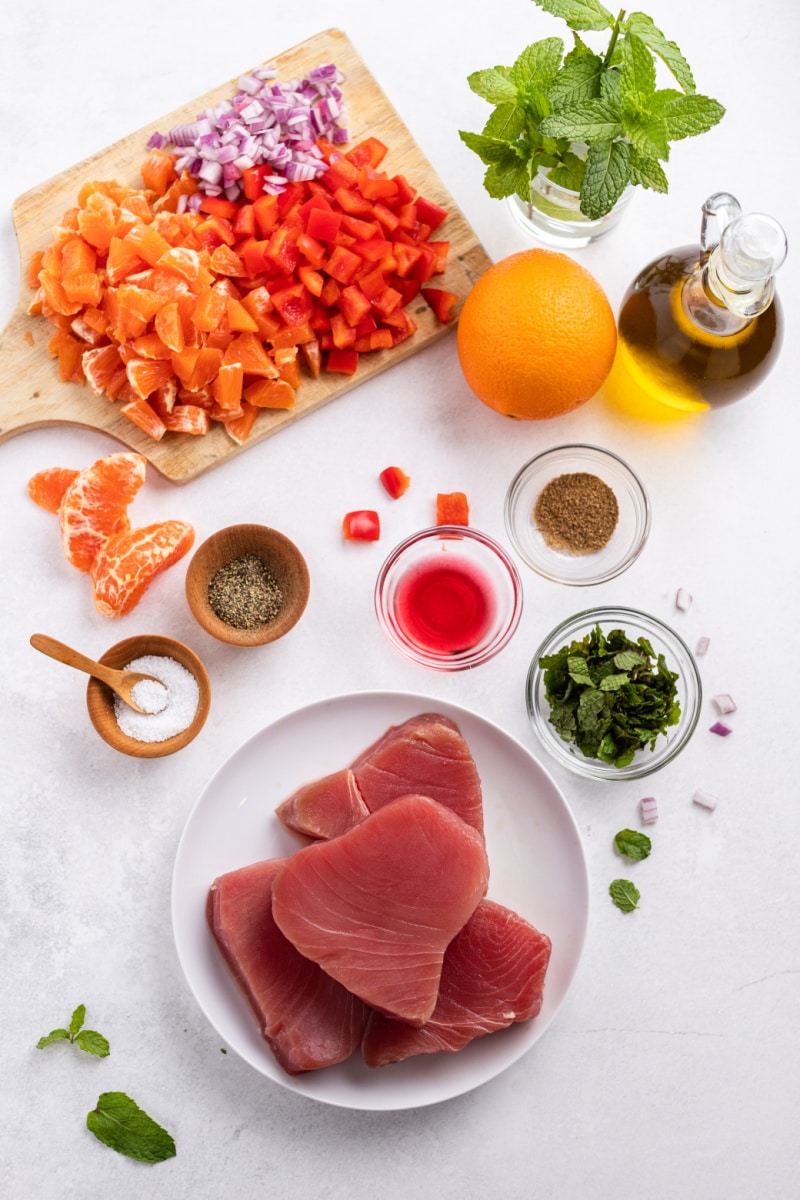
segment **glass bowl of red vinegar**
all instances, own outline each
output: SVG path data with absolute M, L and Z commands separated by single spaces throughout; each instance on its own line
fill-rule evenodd
M 522 580 L 510 555 L 491 537 L 471 527 L 446 525 L 423 529 L 404 540 L 389 554 L 379 573 L 375 590 L 375 610 L 382 629 L 396 650 L 416 663 L 439 671 L 456 671 L 471 668 L 490 660 L 507 645 L 519 625 L 523 602 Z

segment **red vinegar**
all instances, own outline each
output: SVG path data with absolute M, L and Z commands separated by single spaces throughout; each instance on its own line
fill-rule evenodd
M 473 649 L 483 639 L 493 623 L 496 606 L 491 582 L 487 575 L 468 560 L 448 553 L 432 556 L 408 570 L 397 585 L 394 604 L 395 619 L 404 636 L 419 648 L 430 653 L 455 654 Z

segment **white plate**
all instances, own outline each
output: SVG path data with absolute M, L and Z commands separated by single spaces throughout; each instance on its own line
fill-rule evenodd
M 197 800 L 180 840 L 173 876 L 172 919 L 178 955 L 184 974 L 204 1014 L 228 1046 L 253 1067 L 286 1088 L 319 1101 L 351 1109 L 400 1110 L 444 1101 L 484 1084 L 512 1064 L 542 1036 L 564 1000 L 580 959 L 588 918 L 588 875 L 578 827 L 558 787 L 532 754 L 502 729 L 467 709 L 417 694 L 379 691 L 354 693 L 326 699 L 287 715 L 250 738 L 224 762 Z M 284 1072 L 259 1034 L 257 1022 L 222 960 L 205 921 L 208 886 L 219 875 L 261 859 L 286 855 L 306 842 L 283 828 L 273 811 L 300 784 L 346 765 L 391 725 L 433 710 L 455 719 L 475 758 L 483 786 L 485 830 L 490 869 L 489 897 L 513 909 L 553 940 L 541 1012 L 535 1019 L 475 1040 L 461 1052 L 419 1056 L 378 1069 L 366 1068 L 357 1053 L 341 1065 L 292 1077 Z

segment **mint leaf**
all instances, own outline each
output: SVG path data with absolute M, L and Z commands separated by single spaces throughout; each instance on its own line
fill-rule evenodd
M 557 163 L 550 171 L 550 179 L 559 186 L 580 193 L 585 173 L 585 162 L 574 153 L 567 151 L 562 162 Z
M 665 36 L 655 25 L 652 19 L 644 13 L 636 12 L 629 15 L 624 23 L 628 32 L 633 33 L 645 43 L 666 65 L 685 92 L 690 93 L 695 92 L 695 85 L 691 68 L 676 44 L 668 40 Z
M 505 141 L 500 138 L 490 137 L 464 131 L 459 131 L 459 135 L 464 144 L 478 155 L 485 164 L 511 162 L 510 156 L 518 157 L 512 147 Z
M 41 1049 L 49 1045 L 61 1040 L 69 1039 L 70 1035 L 68 1030 L 59 1028 L 52 1031 L 47 1035 L 40 1038 L 35 1047 Z
M 82 1050 L 100 1057 L 106 1057 L 110 1052 L 109 1043 L 102 1035 L 92 1030 L 86 1030 L 82 1028 L 86 1013 L 86 1006 L 81 1004 L 73 1012 L 70 1023 L 69 1029 L 56 1029 L 46 1036 L 41 1038 L 36 1046 L 40 1049 L 57 1041 L 66 1040 L 77 1045 Z
M 574 682 L 592 688 L 595 686 L 590 673 L 586 659 L 580 655 L 568 656 L 567 662 L 567 666 L 570 677 Z
M 547 94 L 554 111 L 572 107 L 585 101 L 599 98 L 603 71 L 602 60 L 594 54 L 573 52 L 565 61 L 564 65 L 554 78 Z
M 615 835 L 614 842 L 617 850 L 622 855 L 636 861 L 641 861 L 650 855 L 652 848 L 651 839 L 642 832 L 629 829 L 623 829 Z
M 99 1057 L 107 1057 L 110 1053 L 110 1048 L 107 1039 L 95 1031 L 91 1030 L 81 1030 L 76 1036 L 74 1040 L 81 1050 Z
M 654 61 L 644 42 L 634 34 L 630 34 L 621 44 L 619 77 L 620 83 L 620 102 L 623 110 L 638 115 L 649 113 L 651 100 L 656 91 L 656 70 Z
M 123 1092 L 107 1092 L 100 1095 L 96 1108 L 87 1115 L 86 1122 L 88 1128 L 101 1142 L 120 1153 L 141 1162 L 154 1163 L 163 1161 L 176 1155 L 175 1143 L 171 1135 L 151 1118 L 130 1098 Z
M 530 200 L 530 176 L 527 166 L 511 149 L 507 157 L 500 161 L 489 166 L 484 176 L 484 185 L 489 195 L 495 198 L 503 198 L 517 193 L 524 199 Z
M 468 85 L 473 92 L 491 103 L 496 104 L 516 100 L 517 90 L 514 84 L 503 74 L 499 68 L 491 68 L 470 74 L 467 79 Z
M 591 219 L 597 219 L 608 213 L 622 194 L 630 178 L 629 164 L 631 147 L 625 141 L 604 141 L 588 147 L 586 169 L 581 196 L 581 211 Z
M 82 1026 L 84 1022 L 86 1010 L 85 1005 L 79 1005 L 74 1011 L 72 1015 L 69 1032 L 71 1036 L 71 1040 L 74 1040 L 74 1036 Z
M 640 892 L 632 882 L 622 879 L 616 879 L 609 885 L 609 893 L 614 904 L 624 913 L 628 913 L 638 908 L 638 902 L 640 898 Z
M 670 140 L 679 140 L 706 132 L 720 121 L 725 112 L 724 107 L 716 100 L 698 94 L 688 95 L 676 94 L 674 98 L 662 104 L 659 109 L 659 115 L 664 127 L 666 135 Z
M 633 147 L 629 158 L 630 174 L 630 182 L 665 194 L 668 190 L 668 182 L 662 167 L 656 159 L 646 156 Z
M 499 105 L 492 111 L 482 131 L 484 136 L 504 141 L 509 144 L 515 142 L 524 131 L 526 126 L 525 113 L 515 102 L 508 102 Z
M 666 161 L 669 157 L 670 150 L 668 134 L 664 120 L 659 116 L 635 116 L 628 111 L 623 113 L 623 125 L 625 134 L 629 139 L 633 147 L 645 156 Z
M 624 686 L 629 683 L 629 676 L 626 672 L 605 676 L 600 682 L 599 686 L 601 691 L 617 691 Z
M 623 132 L 618 109 L 604 100 L 596 99 L 577 105 L 569 111 L 554 112 L 541 122 L 541 132 L 548 137 L 562 137 L 577 141 L 588 142 L 613 139 L 620 136 Z
M 572 30 L 602 30 L 614 28 L 614 17 L 598 0 L 533 0 L 537 5 L 545 11 L 564 20 Z
M 552 82 L 560 67 L 564 49 L 563 40 L 553 37 L 531 44 L 519 55 L 509 72 L 509 79 L 521 93 L 533 82 L 539 89 L 546 89 Z
M 640 665 L 644 665 L 647 661 L 645 657 L 638 651 L 626 650 L 614 655 L 613 660 L 614 666 L 621 671 L 629 671 Z

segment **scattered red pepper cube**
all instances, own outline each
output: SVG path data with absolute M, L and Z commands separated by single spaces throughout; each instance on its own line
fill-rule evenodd
M 358 351 L 351 347 L 339 348 L 334 345 L 328 352 L 325 368 L 327 372 L 351 375 L 355 374 L 358 364 Z
M 411 481 L 409 476 L 400 468 L 396 466 L 390 466 L 381 471 L 379 477 L 380 481 L 389 495 L 394 499 L 397 499 L 407 491 Z
M 454 525 L 469 526 L 469 508 L 466 494 L 461 491 L 447 494 L 437 493 L 436 510 L 436 526 L 447 525 Z
M 373 510 L 355 510 L 347 513 L 343 519 L 342 528 L 345 540 L 377 541 L 380 537 L 380 521 L 378 513 Z

